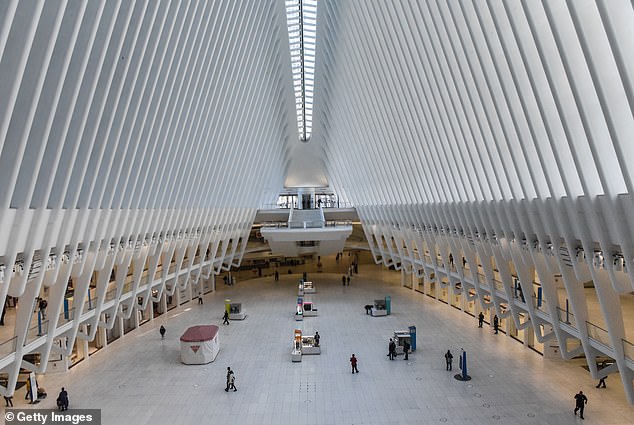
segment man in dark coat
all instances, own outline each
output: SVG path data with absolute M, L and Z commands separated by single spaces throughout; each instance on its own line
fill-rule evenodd
M 584 420 L 583 411 L 584 413 L 584 408 L 588 401 L 587 397 L 584 395 L 582 391 L 578 391 L 580 392 L 574 396 L 576 406 L 574 410 L 574 414 L 576 415 L 578 410 L 580 413 L 580 418 Z
M 452 362 L 453 356 L 449 349 L 445 354 L 446 364 L 446 369 L 447 371 L 451 371 L 452 369 Z
M 69 402 L 68 398 L 68 394 L 64 387 L 63 386 L 58 396 L 57 401 L 58 408 L 62 411 L 64 411 L 68 409 Z
M 388 357 L 391 359 L 389 360 L 394 360 L 396 356 L 396 345 L 392 338 L 391 337 L 389 342 L 388 349 Z

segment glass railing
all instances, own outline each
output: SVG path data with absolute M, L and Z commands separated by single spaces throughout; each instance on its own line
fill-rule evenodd
M 326 209 L 347 208 L 354 208 L 354 206 L 351 202 L 335 201 L 331 201 L 327 202 L 322 202 L 318 204 L 321 208 Z M 270 210 L 281 209 L 288 210 L 292 207 L 297 210 L 297 205 L 296 203 L 292 205 L 286 202 L 281 202 L 283 203 L 271 204 L 272 203 L 262 204 L 260 207 L 261 210 Z
M 105 298 L 105 301 L 109 301 L 114 300 L 116 296 L 117 288 L 115 287 L 107 291 Z
M 312 221 L 307 221 L 297 222 L 293 221 L 288 223 L 288 227 L 291 228 L 320 228 L 324 227 L 324 221 L 320 220 L 314 220 Z
M 92 298 L 88 299 L 84 302 L 84 306 L 83 311 L 84 313 L 89 311 L 95 309 L 97 303 L 97 299 L 96 297 L 94 298 L 90 297 Z
M 129 282 L 125 284 L 122 291 L 122 295 L 126 294 L 132 290 L 133 286 L 133 282 Z
M 74 319 L 75 312 L 75 308 L 68 309 L 68 310 L 60 312 L 58 324 L 62 325 L 71 321 Z
M 38 338 L 46 334 L 48 331 L 49 320 L 45 320 L 40 323 L 37 323 L 33 326 L 28 329 L 25 341 L 25 345 L 29 344 Z
M 608 331 L 592 323 L 586 321 L 586 325 L 588 333 L 589 338 L 599 342 L 607 347 L 611 347 L 611 344 Z
M 16 346 L 17 336 L 16 338 L 15 336 L 10 339 L 0 343 L 0 358 L 3 358 L 16 351 Z
M 506 295 L 504 285 L 500 280 L 496 279 L 494 279 L 493 282 L 494 287 L 496 292 L 499 292 Z
M 326 221 L 325 224 L 326 227 L 331 227 L 348 226 L 352 226 L 352 221 L 348 220 L 342 220 L 334 221 L 336 220 L 332 220 L 330 221 Z
M 533 302 L 533 306 L 538 310 L 548 314 L 549 312 L 547 305 L 547 301 L 543 298 L 538 302 L 538 300 L 536 296 L 532 296 Z
M 572 312 L 564 310 L 559 307 L 557 307 L 557 312 L 559 321 L 568 325 L 569 325 L 574 328 L 578 329 L 574 315 Z
M 626 358 L 634 362 L 634 344 L 624 339 L 622 339 L 623 348 L 624 352 Z
M 486 288 L 484 289 L 490 288 L 488 281 L 486 277 L 483 273 L 477 273 L 480 286 L 481 287 Z

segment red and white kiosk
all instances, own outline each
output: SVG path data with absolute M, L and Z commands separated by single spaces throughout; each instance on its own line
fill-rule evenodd
M 214 361 L 219 351 L 219 342 L 218 337 L 219 327 L 216 325 L 197 325 L 187 329 L 180 339 L 181 343 L 181 361 L 186 364 L 206 364 Z

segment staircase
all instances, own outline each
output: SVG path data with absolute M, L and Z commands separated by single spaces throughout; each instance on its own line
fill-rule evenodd
M 325 221 L 322 209 L 291 209 L 289 216 L 288 223 L 288 228 L 324 228 Z

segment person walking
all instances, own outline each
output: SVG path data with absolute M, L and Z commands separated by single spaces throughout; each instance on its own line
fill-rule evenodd
M 229 325 L 229 314 L 227 310 L 225 309 L 223 317 L 223 324 Z
M 230 367 L 227 367 L 226 382 L 226 384 L 225 391 L 228 392 L 230 385 L 230 379 L 233 374 L 233 372 Z
M 57 399 L 57 403 L 59 410 L 64 411 L 68 409 L 69 402 L 68 395 L 68 394 L 64 387 L 62 387 Z
M 31 381 L 29 377 L 27 377 L 26 384 L 26 391 L 25 400 L 29 400 L 32 404 L 33 401 L 32 396 L 31 385 Z
M 483 312 L 480 312 L 478 316 L 478 327 L 481 328 L 483 327 L 484 316 Z
M 320 345 L 320 336 L 318 332 L 316 331 L 314 336 L 315 346 L 315 347 L 319 347 Z
M 345 286 L 346 284 L 346 276 L 344 275 L 342 275 L 342 286 Z
M 347 283 L 347 286 L 351 285 L 350 284 L 351 279 L 349 275 L 346 279 Z
M 161 324 L 159 331 L 162 339 L 164 339 L 165 334 L 166 332 L 166 328 L 162 325 Z
M 444 356 L 446 361 L 446 369 L 447 371 L 451 371 L 452 369 L 452 362 L 453 356 L 449 349 L 448 349 Z
M 607 379 L 607 375 L 599 379 L 599 381 L 596 387 L 597 388 L 606 388 L 606 385 L 605 380 Z M 607 363 L 605 360 L 601 362 L 601 368 L 600 370 L 606 367 L 607 367 Z
M 203 304 L 202 290 L 199 289 L 198 294 L 198 304 L 201 305 Z
M 232 372 L 229 378 L 229 385 L 228 390 L 233 389 L 234 392 L 238 391 L 235 385 L 235 374 L 233 373 Z
M 359 373 L 357 366 L 357 358 L 356 358 L 354 353 L 353 353 L 350 359 L 350 361 L 353 375 L 356 371 L 356 373 Z
M 584 411 L 585 405 L 586 405 L 588 401 L 587 397 L 583 394 L 583 391 L 579 391 L 574 397 L 575 401 L 575 405 L 574 414 L 576 415 L 578 410 L 580 413 L 580 419 L 584 419 L 583 413 Z
M 410 348 L 410 346 L 409 342 L 405 340 L 403 343 L 404 359 L 404 360 L 408 360 L 408 356 Z
M 5 402 L 6 403 L 6 407 L 13 407 L 13 397 L 11 396 L 4 396 Z
M 499 326 L 499 320 L 497 315 L 494 315 L 493 323 L 494 327 L 495 334 L 498 334 Z
M 275 270 L 274 277 L 274 279 L 276 282 L 279 281 L 279 271 L 277 270 Z

